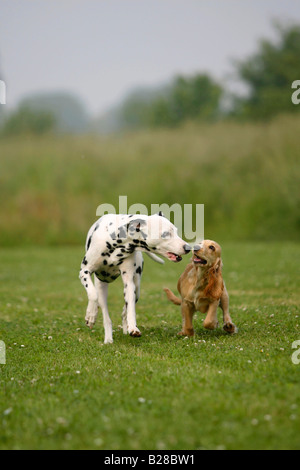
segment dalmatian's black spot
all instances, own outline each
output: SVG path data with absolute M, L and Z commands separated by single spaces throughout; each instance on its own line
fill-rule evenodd
M 103 263 L 105 265 L 107 265 L 107 260 L 104 260 Z
M 140 225 L 142 227 L 148 224 L 147 223 L 145 220 L 144 220 L 140 218 L 136 218 L 138 219 L 134 219 L 131 223 L 130 221 L 130 224 L 135 224 L 136 226 Z
M 87 280 L 85 277 L 84 279 L 85 283 Z
M 88 288 L 88 284 L 86 284 L 85 287 Z
M 84 271 L 84 274 L 88 274 L 90 272 L 88 271 Z
M 92 235 L 91 235 L 88 240 L 87 245 L 87 251 L 89 249 L 91 242 L 92 239 Z
M 142 274 L 142 270 L 140 265 L 136 270 L 136 273 L 140 275 Z
M 114 249 L 112 249 L 110 250 L 109 251 L 110 254 L 114 252 Z
M 122 241 L 121 239 L 117 239 L 117 243 L 119 244 L 123 242 Z
M 124 226 L 123 226 L 119 228 L 119 235 L 118 233 L 119 238 L 125 239 L 127 236 L 126 230 L 125 230 Z
M 125 273 L 126 275 L 126 271 L 122 271 L 123 276 Z
M 166 238 L 171 236 L 171 232 L 167 231 L 166 231 L 162 233 L 161 238 Z
M 109 267 L 113 267 L 115 265 L 113 263 L 109 265 Z
M 133 241 L 135 244 L 139 244 L 141 242 L 137 239 L 133 239 Z
M 87 265 L 88 263 L 86 259 L 86 257 L 84 257 L 82 263 L 82 264 Z
M 114 223 L 112 222 L 110 222 L 109 225 L 110 226 Z
M 109 250 L 112 249 L 112 246 L 107 240 L 106 245 Z
M 122 264 L 124 260 L 122 258 L 117 264 L 117 266 L 121 265 Z
M 124 254 L 120 253 L 115 256 L 119 257 L 123 257 L 123 255 Z

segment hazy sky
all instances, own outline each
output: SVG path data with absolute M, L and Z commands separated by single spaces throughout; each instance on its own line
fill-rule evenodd
M 5 80 L 7 87 L 7 106 L 16 106 L 18 100 L 28 93 L 53 90 L 69 90 L 81 97 L 89 112 L 100 113 L 117 103 L 130 90 L 137 86 L 159 85 L 168 81 L 177 73 L 190 74 L 194 72 L 208 71 L 217 78 L 225 78 L 232 70 L 231 59 L 244 59 L 256 50 L 257 40 L 262 37 L 275 37 L 271 23 L 272 19 L 289 20 L 300 22 L 300 0 L 0 0 L 0 78 Z

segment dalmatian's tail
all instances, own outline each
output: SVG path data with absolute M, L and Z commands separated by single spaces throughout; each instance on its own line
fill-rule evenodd
M 150 252 L 145 253 L 152 259 L 157 262 L 161 264 L 164 264 L 164 260 L 163 260 L 156 255 Z

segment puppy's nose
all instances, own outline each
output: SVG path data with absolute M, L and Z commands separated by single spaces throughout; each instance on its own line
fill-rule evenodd
M 190 245 L 186 244 L 185 243 L 184 247 L 183 247 L 186 254 L 190 252 L 192 249 L 192 247 Z
M 195 251 L 199 251 L 200 249 L 200 245 L 194 245 L 193 249 L 194 253 Z

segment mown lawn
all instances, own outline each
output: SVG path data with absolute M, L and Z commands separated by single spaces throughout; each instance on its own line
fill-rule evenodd
M 125 337 L 120 329 L 122 302 L 122 286 L 120 278 L 110 288 L 109 303 L 115 329 L 113 345 L 103 345 L 103 333 L 101 316 L 93 332 L 86 328 L 84 322 L 86 296 L 77 276 L 83 252 L 82 248 L 12 248 L 0 250 L 1 267 L 0 282 L 0 339 L 6 343 L 6 365 L 0 365 L 0 449 L 7 449 L 230 449 L 300 449 L 300 366 L 292 363 L 292 342 L 300 339 L 299 318 L 299 273 L 300 247 L 296 244 L 282 242 L 269 244 L 227 244 L 223 246 L 224 275 L 230 296 L 232 318 L 239 328 L 238 335 L 229 336 L 220 329 L 213 332 L 202 329 L 202 315 L 198 315 L 196 322 L 196 336 L 191 339 L 177 337 L 181 321 L 180 310 L 164 298 L 162 287 L 166 285 L 175 290 L 177 279 L 189 258 L 177 265 L 167 262 L 163 267 L 146 258 L 141 298 L 138 304 L 138 325 L 144 335 L 140 338 Z

